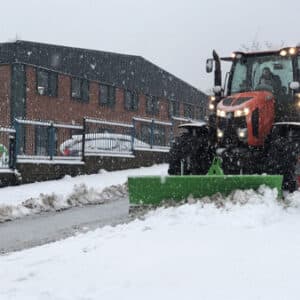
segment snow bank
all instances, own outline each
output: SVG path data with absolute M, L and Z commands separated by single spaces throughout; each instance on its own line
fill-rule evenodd
M 119 171 L 107 172 L 101 169 L 98 174 L 73 177 L 67 176 L 61 180 L 57 180 L 23 185 L 4 188 L 0 189 L 0 223 L 6 221 L 22 217 L 27 215 L 50 211 L 56 211 L 82 205 L 91 204 L 100 204 L 106 201 L 112 201 L 119 197 L 122 198 L 127 197 L 127 187 L 124 185 L 127 181 L 128 176 L 132 175 L 136 176 L 141 175 L 167 175 L 167 164 L 162 164 L 149 167 Z
M 124 199 L 128 198 L 127 185 L 115 185 L 99 190 L 93 188 L 89 188 L 84 184 L 74 185 L 73 191 L 69 195 L 65 196 L 54 193 L 48 194 L 41 194 L 36 198 L 31 198 L 17 205 L 0 205 L 0 223 L 3 222 L 23 217 L 27 215 L 51 211 L 58 211 L 77 206 L 92 204 L 103 204 L 103 203 L 120 199 Z
M 233 300 L 262 299 L 299 299 L 300 289 L 298 282 L 300 275 L 300 205 L 300 192 L 289 195 L 288 205 L 276 201 L 276 193 L 268 188 L 262 186 L 258 192 L 248 191 L 239 191 L 224 199 L 219 198 L 221 206 L 213 204 L 211 199 L 201 202 L 166 208 L 159 208 L 148 213 L 143 220 L 137 219 L 131 223 L 113 227 L 109 226 L 48 245 L 0 257 L 1 299 L 107 299 L 142 299 L 146 300 L 161 299 L 229 299 Z

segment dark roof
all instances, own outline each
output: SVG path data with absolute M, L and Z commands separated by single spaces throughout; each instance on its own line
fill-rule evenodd
M 22 63 L 41 67 L 78 77 L 83 77 L 92 80 L 114 85 L 120 87 L 131 90 L 135 90 L 147 94 L 166 98 L 172 100 L 203 105 L 206 100 L 206 95 L 202 92 L 180 79 L 164 70 L 140 56 L 129 55 L 100 51 L 69 47 L 26 41 L 17 41 L 13 43 L 4 43 L 0 44 L 0 63 Z

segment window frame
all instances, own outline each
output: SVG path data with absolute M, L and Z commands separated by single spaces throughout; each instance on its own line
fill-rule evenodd
M 84 78 L 75 77 L 71 77 L 71 83 L 70 87 L 71 89 L 70 94 L 71 98 L 82 103 L 88 103 L 89 101 L 89 89 L 90 87 L 89 80 Z M 79 83 L 79 96 L 77 96 L 73 95 L 74 82 L 76 79 Z M 84 93 L 84 84 L 86 84 L 87 89 Z
M 136 91 L 128 90 L 124 90 L 124 106 L 127 111 L 138 111 L 139 109 L 139 95 Z M 127 95 L 129 95 L 130 93 L 130 102 L 128 106 L 127 99 Z
M 155 116 L 159 115 L 159 110 L 160 112 L 159 105 L 159 97 L 150 95 L 146 95 L 146 114 Z M 151 102 L 150 105 L 149 104 L 148 106 L 149 102 Z
M 170 118 L 175 117 L 179 117 L 180 115 L 180 105 L 179 101 L 173 100 L 169 100 L 169 116 Z M 175 107 L 176 109 L 173 108 Z M 175 110 L 175 114 L 174 112 Z
M 114 107 L 115 106 L 116 98 L 116 87 L 112 85 L 104 84 L 99 83 L 99 104 L 102 106 Z M 103 102 L 103 96 L 102 94 L 103 88 L 106 88 L 106 101 Z
M 194 119 L 195 115 L 195 110 L 194 112 L 195 106 L 192 104 L 188 103 L 184 103 L 184 117 L 190 119 Z
M 39 96 L 44 96 L 57 97 L 58 95 L 58 73 L 53 71 L 48 70 L 41 68 L 36 68 L 36 91 Z M 46 79 L 47 85 L 44 92 L 42 93 L 39 88 L 41 87 L 42 89 L 42 85 L 38 84 L 40 83 L 39 73 L 40 74 L 43 73 L 46 75 L 45 81 Z M 55 79 L 54 82 L 54 86 L 52 80 Z

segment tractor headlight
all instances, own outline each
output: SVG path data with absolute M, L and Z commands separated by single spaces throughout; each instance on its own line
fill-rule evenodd
M 218 128 L 217 131 L 217 136 L 218 138 L 222 138 L 224 135 L 223 131 Z
M 287 55 L 287 51 L 284 49 L 282 50 L 281 50 L 279 54 L 281 55 L 279 56 L 286 56 Z
M 293 48 L 289 48 L 289 53 L 290 55 L 294 55 L 296 52 L 296 48 L 292 47 Z
M 245 108 L 241 110 L 236 110 L 234 113 L 234 117 L 248 116 L 246 115 L 248 115 L 250 111 L 249 108 Z
M 220 117 L 225 117 L 226 116 L 226 112 L 222 110 L 218 109 L 217 112 L 217 116 Z
M 210 101 L 215 101 L 216 99 L 216 97 L 215 96 L 211 96 L 209 97 Z
M 238 128 L 237 130 L 237 134 L 240 139 L 244 139 L 247 138 L 247 133 L 248 135 L 247 128 Z
M 209 110 L 214 110 L 215 106 L 213 103 L 210 103 L 209 106 Z

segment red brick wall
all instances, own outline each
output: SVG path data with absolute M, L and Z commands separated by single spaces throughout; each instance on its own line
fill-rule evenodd
M 9 65 L 1 65 L 0 68 L 0 126 L 2 126 L 6 127 L 10 125 L 10 92 L 11 72 L 11 66 Z
M 36 90 L 36 72 L 35 68 L 26 65 L 27 92 L 26 107 L 26 118 L 30 120 L 52 120 L 57 122 L 82 124 L 82 117 L 89 117 L 131 123 L 132 117 L 136 116 L 152 118 L 152 116 L 146 114 L 146 96 L 139 94 L 139 111 L 127 111 L 124 107 L 124 93 L 123 89 L 117 88 L 116 93 L 116 103 L 114 107 L 110 108 L 99 104 L 99 84 L 95 82 L 90 82 L 89 95 L 89 103 L 84 103 L 71 98 L 71 79 L 69 76 L 58 74 L 58 97 L 40 96 Z M 165 99 L 160 99 L 160 112 L 158 116 L 153 116 L 153 118 L 160 120 L 169 120 L 168 111 L 168 101 Z

